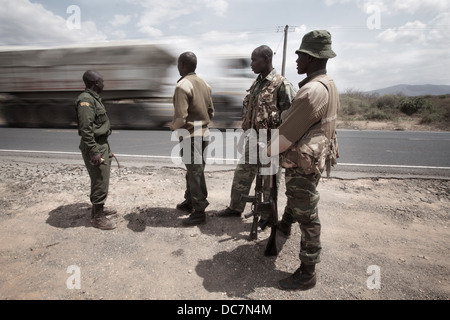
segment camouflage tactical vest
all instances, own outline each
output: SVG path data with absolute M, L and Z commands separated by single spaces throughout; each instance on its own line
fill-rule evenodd
M 244 98 L 242 112 L 242 128 L 244 131 L 252 128 L 257 130 L 262 129 L 269 129 L 278 127 L 280 123 L 280 111 L 277 105 L 277 99 L 278 89 L 284 80 L 283 76 L 276 74 L 270 83 L 262 88 L 260 93 L 256 95 L 253 93 L 257 84 L 256 80 L 248 91 L 250 93 Z
M 290 168 L 301 167 L 306 174 L 321 174 L 326 168 L 327 177 L 330 177 L 331 167 L 336 164 L 339 157 L 338 144 L 336 133 L 336 126 L 337 114 L 340 107 L 339 96 L 332 80 L 327 76 L 319 76 L 311 81 L 318 81 L 327 89 L 329 98 L 327 105 L 327 110 L 322 119 L 308 130 L 300 140 L 295 143 L 288 151 L 281 155 L 280 163 L 283 168 Z

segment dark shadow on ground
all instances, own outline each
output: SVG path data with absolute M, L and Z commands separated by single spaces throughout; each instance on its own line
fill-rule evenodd
M 288 276 L 290 274 L 276 269 L 275 263 L 276 257 L 268 257 L 264 256 L 265 240 L 259 245 L 251 244 L 238 246 L 233 251 L 223 251 L 216 254 L 210 259 L 200 261 L 196 268 L 196 273 L 203 278 L 203 287 L 210 292 L 219 292 L 224 294 L 224 297 L 235 298 L 251 299 L 250 294 L 254 292 L 259 288 L 271 288 L 279 286 L 277 281 Z
M 91 215 L 91 204 L 87 203 L 75 203 L 72 204 L 60 206 L 53 210 L 49 212 L 49 216 L 46 221 L 49 225 L 59 228 L 66 228 L 87 227 L 91 227 L 90 219 Z
M 138 207 L 130 213 L 125 215 L 124 218 L 128 222 L 127 227 L 135 232 L 143 232 L 147 227 L 170 228 L 193 228 L 191 227 L 185 227 L 181 221 L 189 216 L 187 213 L 173 208 L 159 207 Z M 249 237 L 245 233 L 246 230 L 250 231 L 251 224 L 247 223 L 247 221 L 240 218 L 220 218 L 216 216 L 215 211 L 207 211 L 206 222 L 197 226 L 202 233 L 214 236 L 230 235 L 230 239 L 245 239 Z

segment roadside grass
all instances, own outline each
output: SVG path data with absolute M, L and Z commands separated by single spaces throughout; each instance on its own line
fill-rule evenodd
M 366 93 L 355 90 L 348 90 L 340 95 L 340 100 L 341 108 L 339 114 L 340 120 L 347 121 L 372 121 L 387 122 L 410 121 L 420 125 L 424 125 L 431 126 L 440 130 L 450 131 L 450 94 L 435 96 L 430 95 L 410 97 L 399 94 L 389 94 L 385 95 L 371 94 Z

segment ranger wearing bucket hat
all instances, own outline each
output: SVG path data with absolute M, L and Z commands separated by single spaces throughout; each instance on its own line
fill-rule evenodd
M 336 55 L 331 46 L 332 42 L 330 33 L 325 30 L 316 30 L 305 34 L 302 40 L 300 47 L 296 52 L 297 54 L 302 52 L 307 54 L 318 59 L 328 59 L 336 57 Z
M 278 137 L 274 137 L 271 141 L 278 141 L 279 145 L 278 153 L 272 151 L 270 144 L 267 149 L 270 156 L 280 156 L 280 163 L 285 169 L 287 203 L 282 218 L 276 227 L 282 235 L 289 237 L 291 233 L 291 225 L 295 222 L 299 223 L 301 232 L 300 259 L 300 267 L 288 278 L 279 281 L 279 285 L 282 289 L 291 290 L 305 290 L 314 287 L 316 283 L 315 265 L 320 262 L 321 244 L 320 240 L 321 226 L 318 214 L 319 193 L 317 186 L 325 167 L 328 175 L 338 156 L 336 133 L 336 123 L 339 106 L 339 97 L 337 89 L 332 78 L 327 75 L 326 67 L 328 60 L 336 56 L 331 46 L 332 42 L 330 33 L 325 30 L 315 30 L 304 35 L 300 47 L 296 52 L 298 56 L 297 63 L 298 74 L 307 74 L 306 78 L 299 83 L 299 90 L 292 103 L 291 108 L 282 114 L 282 122 L 278 132 Z

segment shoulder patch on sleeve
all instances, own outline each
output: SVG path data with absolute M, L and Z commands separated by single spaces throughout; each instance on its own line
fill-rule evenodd
M 82 106 L 89 107 L 90 106 L 89 102 L 80 102 L 79 105 Z

